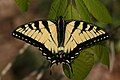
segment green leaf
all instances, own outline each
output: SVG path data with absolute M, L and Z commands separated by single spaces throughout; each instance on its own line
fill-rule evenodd
M 76 58 L 72 64 L 73 72 L 73 73 L 69 70 L 67 69 L 71 69 L 68 67 L 70 66 L 66 67 L 68 65 L 65 66 L 64 64 L 63 68 L 66 76 L 72 79 L 73 80 L 84 80 L 91 70 L 94 64 L 94 55 L 90 49 L 89 48 L 80 53 L 81 54 L 77 57 L 79 58 Z
M 95 17 L 98 21 L 106 23 L 111 23 L 112 21 L 112 19 L 108 11 L 104 5 L 99 1 L 101 0 L 83 0 L 90 13 Z
M 81 0 L 75 0 L 76 7 L 78 12 L 79 12 L 80 18 L 81 19 L 85 21 L 90 22 L 90 17 L 89 12 L 84 4 L 85 3 Z
M 94 54 L 95 52 L 97 59 L 96 57 L 96 62 L 100 62 L 108 66 L 109 68 L 109 48 L 104 45 L 97 45 L 93 47 L 94 49 Z
M 80 19 L 79 15 L 77 11 L 72 4 L 69 4 L 66 11 L 64 15 L 64 19 L 67 20 L 73 20 L 71 19 L 75 20 L 79 20 Z
M 96 22 L 95 25 L 98 25 L 96 26 L 100 27 L 104 29 L 107 25 L 108 27 L 108 24 L 101 22 Z
M 27 11 L 28 10 L 28 6 L 29 6 L 31 0 L 15 0 L 16 2 L 16 3 L 22 11 Z
M 50 9 L 49 16 L 48 18 L 52 20 L 56 20 L 57 19 L 61 16 L 63 16 L 66 10 L 68 4 L 68 0 L 53 0 L 53 2 Z

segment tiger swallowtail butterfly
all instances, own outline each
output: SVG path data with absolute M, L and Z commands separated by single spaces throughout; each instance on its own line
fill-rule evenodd
M 86 22 L 82 21 L 78 21 L 72 20 L 74 21 L 67 21 L 62 19 L 64 18 L 59 18 L 59 19 L 55 21 L 49 20 L 41 20 L 28 23 L 29 24 L 22 25 L 18 27 L 13 31 L 12 35 L 16 38 L 20 39 L 36 47 L 39 47 L 39 49 L 46 58 L 50 61 L 51 65 L 52 66 L 55 62 L 56 64 L 61 63 L 65 63 L 70 65 L 71 67 L 71 63 L 80 53 L 80 51 L 89 46 L 94 45 L 94 44 L 107 39 L 109 38 L 108 34 L 103 30 L 100 28 Z

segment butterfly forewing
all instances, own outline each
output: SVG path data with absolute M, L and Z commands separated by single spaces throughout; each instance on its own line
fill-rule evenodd
M 53 52 L 53 53 L 57 53 L 58 52 L 57 47 L 58 46 L 57 41 L 57 34 L 56 34 L 57 32 L 56 27 L 54 23 L 50 21 L 34 21 L 36 22 L 31 22 L 27 24 L 19 26 L 16 30 L 13 31 L 12 35 L 31 44 L 40 48 L 45 52 L 47 52 L 48 50 L 49 54 Z
M 68 23 L 66 27 L 65 38 L 64 47 L 64 51 L 68 53 L 69 53 L 68 56 L 75 57 L 75 55 L 79 53 L 79 51 L 80 51 L 84 48 L 88 47 L 100 41 L 104 40 L 108 38 L 108 34 L 100 28 L 92 25 L 93 24 L 89 24 L 85 22 L 79 21 L 73 21 L 69 23 Z

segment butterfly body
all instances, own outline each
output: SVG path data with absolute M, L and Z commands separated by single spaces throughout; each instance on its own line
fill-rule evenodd
M 62 19 L 64 18 L 59 18 L 58 20 L 54 21 L 46 20 L 42 20 L 31 22 L 27 24 L 19 26 L 18 28 L 13 31 L 12 35 L 17 38 L 22 40 L 33 45 L 40 48 L 38 49 L 42 52 L 43 56 L 46 56 L 46 59 L 50 61 L 51 63 L 51 65 L 55 63 L 57 64 L 60 63 L 66 63 L 71 64 L 72 61 L 78 56 L 80 51 L 81 51 L 85 48 L 90 46 L 101 41 L 108 39 L 108 34 L 100 28 L 88 23 L 81 21 L 66 21 Z

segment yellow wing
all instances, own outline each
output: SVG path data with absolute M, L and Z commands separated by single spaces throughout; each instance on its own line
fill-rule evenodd
M 56 53 L 58 52 L 57 48 L 58 44 L 57 41 L 58 43 L 57 38 L 57 33 L 56 26 L 53 22 L 49 21 L 34 21 L 36 22 L 31 22 L 27 24 L 23 25 L 22 25 L 15 30 L 14 30 L 12 34 L 13 36 L 18 38 L 19 39 L 24 40 L 24 41 L 29 43 L 40 48 L 41 51 L 42 49 L 42 52 L 46 53 L 48 50 L 48 52 L 51 51 L 51 53 Z M 50 54 L 49 52 L 48 54 Z
M 87 22 L 76 21 L 72 21 L 68 23 L 66 27 L 65 39 L 64 46 L 64 51 L 68 53 L 72 52 L 72 53 L 76 54 L 74 53 L 78 54 L 79 51 L 86 47 L 96 43 L 100 41 L 104 40 L 108 38 L 108 34 L 104 31 L 98 27 L 94 26 L 91 24 L 85 23 Z

